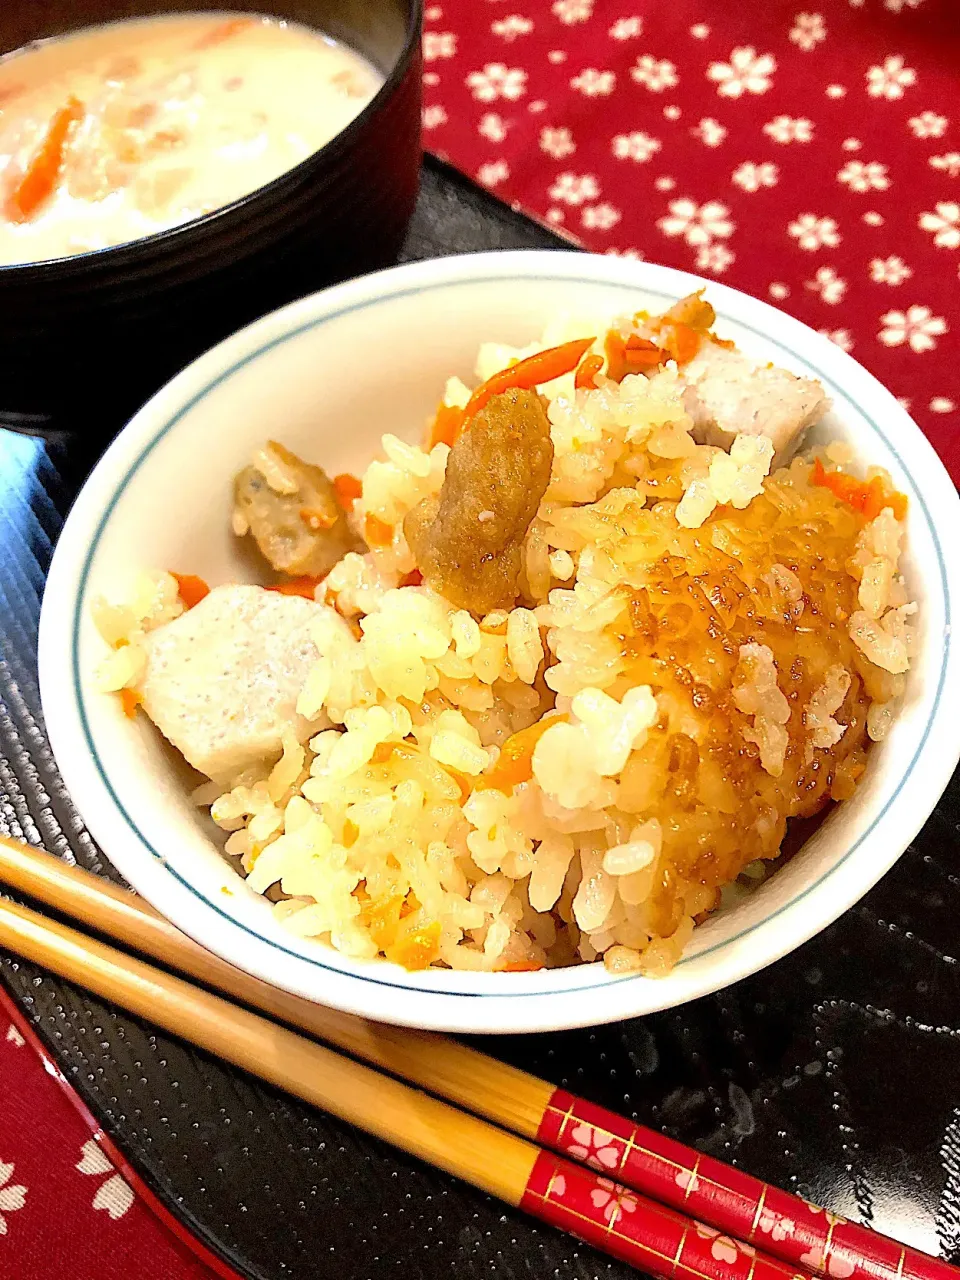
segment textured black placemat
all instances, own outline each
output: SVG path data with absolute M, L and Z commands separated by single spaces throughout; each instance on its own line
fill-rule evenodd
M 917 842 L 869 896 L 823 934 L 763 974 L 679 1010 L 599 1030 L 479 1041 L 483 1048 L 759 1174 L 929 1250 L 960 1260 L 960 981 L 956 958 L 960 899 L 960 790 L 955 782 Z M 336 1277 L 346 1280 L 459 1276 L 626 1280 L 628 1270 L 449 1178 L 286 1097 L 13 958 L 0 956 L 0 972 L 81 1094 L 156 1192 L 213 1248 L 250 1278 Z M 0 828 L 110 875 L 62 788 L 43 733 L 35 671 L 36 626 L 44 577 L 63 516 L 97 452 L 97 442 L 65 438 L 45 443 L 0 432 Z M 475 249 L 560 246 L 558 240 L 431 161 L 404 257 L 417 258 Z

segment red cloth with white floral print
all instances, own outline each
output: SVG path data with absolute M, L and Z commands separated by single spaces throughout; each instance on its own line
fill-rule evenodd
M 768 0 L 763 4 L 705 0 L 427 0 L 425 56 L 425 144 L 503 198 L 595 251 L 641 257 L 712 276 L 787 310 L 847 349 L 900 397 L 938 450 L 955 479 L 960 479 L 960 370 L 955 334 L 960 330 L 960 11 L 953 0 Z
M 0 987 L 0 1078 L 4 1083 L 0 1104 L 0 1280 L 211 1280 L 239 1280 L 235 1273 L 204 1250 L 163 1208 L 123 1160 L 43 1050 L 12 1001 Z

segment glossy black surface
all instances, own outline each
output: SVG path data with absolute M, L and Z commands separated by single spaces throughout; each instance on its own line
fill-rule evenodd
M 583 1094 L 925 1249 L 960 1260 L 960 975 L 958 963 L 960 789 L 955 782 L 919 839 L 871 894 L 825 933 L 765 973 L 674 1012 L 599 1030 L 481 1041 L 482 1047 Z M 630 1272 L 523 1216 L 119 1013 L 7 956 L 0 971 L 73 1082 L 151 1185 L 221 1254 L 251 1278 L 334 1277 L 351 1280 L 517 1277 L 526 1280 L 625 1280 Z M 109 874 L 60 785 L 39 722 L 34 653 L 36 619 L 45 570 L 63 513 L 95 455 L 91 444 L 75 438 L 49 443 L 0 433 L 0 827 Z M 446 172 L 430 166 L 404 253 L 409 259 L 471 249 L 549 246 L 560 243 Z
M 319 28 L 359 50 L 385 75 L 386 82 L 372 103 L 330 143 L 272 183 L 203 218 L 127 245 L 52 262 L 0 267 L 0 423 L 27 424 L 39 429 L 99 430 L 101 417 L 127 416 L 148 391 L 156 389 L 189 360 L 249 320 L 328 283 L 389 264 L 398 253 L 416 198 L 420 160 L 421 0 L 36 0 L 0 4 L 0 54 L 80 26 L 187 10 L 263 11 Z

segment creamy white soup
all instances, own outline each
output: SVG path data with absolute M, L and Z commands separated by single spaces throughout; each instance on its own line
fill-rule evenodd
M 0 265 L 24 263 L 78 254 L 134 240 L 206 214 L 266 184 L 305 159 L 349 124 L 380 88 L 382 77 L 356 52 L 307 27 L 257 15 L 211 13 L 119 22 L 36 44 L 0 59 Z

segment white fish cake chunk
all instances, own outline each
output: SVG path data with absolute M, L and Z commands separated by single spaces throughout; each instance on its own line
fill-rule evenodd
M 347 626 L 328 605 L 247 585 L 215 587 L 201 602 L 181 616 L 149 633 L 143 643 L 149 661 L 140 688 L 146 714 L 191 765 L 211 778 L 226 779 L 253 763 L 274 761 L 281 753 L 283 731 L 292 726 L 301 741 L 330 724 L 328 719 L 308 721 L 296 714 L 297 698 L 319 654 L 310 629 L 323 614 L 334 614 L 339 626 Z
M 696 356 L 681 369 L 686 385 L 683 404 L 694 421 L 694 437 L 699 442 L 729 450 L 736 435 L 764 435 L 773 442 L 775 450 L 772 469 L 786 464 L 801 445 L 807 430 L 823 416 L 831 403 L 819 381 L 801 377 L 775 366 L 761 366 L 741 353 L 705 340 Z

